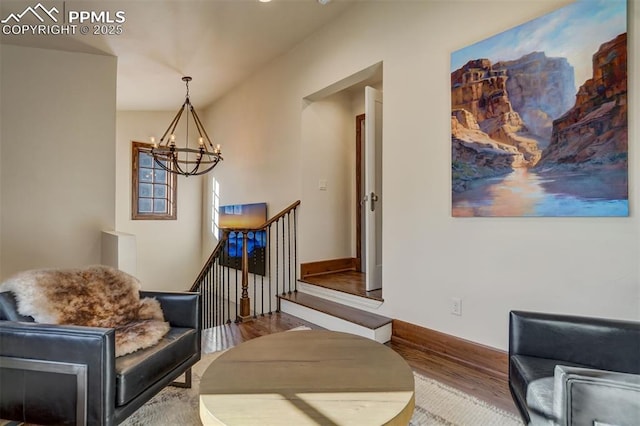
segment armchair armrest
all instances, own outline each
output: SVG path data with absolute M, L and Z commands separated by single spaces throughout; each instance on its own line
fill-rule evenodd
M 12 292 L 8 291 L 0 292 L 0 320 L 17 321 L 29 322 L 33 322 L 33 318 L 29 316 L 25 316 L 21 315 L 18 311 L 17 304 Z
M 0 418 L 19 420 L 37 424 L 72 422 L 79 424 L 112 424 L 115 395 L 115 335 L 113 329 L 6 321 L 0 321 L 0 383 Z
M 199 293 L 191 292 L 168 292 L 146 291 L 140 291 L 140 298 L 149 297 L 157 299 L 160 303 L 165 319 L 174 327 L 182 327 L 187 328 L 200 329 L 200 323 L 201 319 L 200 310 L 200 297 Z
M 588 366 L 594 368 L 636 374 L 640 374 L 640 364 L 636 355 L 640 352 L 640 322 L 574 316 L 520 311 L 511 311 L 510 315 L 509 328 L 509 356 L 521 355 L 552 359 Z
M 599 424 L 620 426 L 640 424 L 640 375 L 557 365 L 554 372 L 554 395 L 553 399 L 554 411 L 561 424 L 566 426 Z

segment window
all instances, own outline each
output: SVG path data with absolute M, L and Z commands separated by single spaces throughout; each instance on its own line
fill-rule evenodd
M 151 154 L 152 145 L 138 142 L 132 142 L 132 220 L 176 220 L 176 207 L 177 175 L 166 171 L 155 162 Z

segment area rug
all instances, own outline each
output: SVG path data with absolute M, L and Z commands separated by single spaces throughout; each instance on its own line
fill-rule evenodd
M 521 426 L 522 422 L 514 415 L 486 403 L 476 398 L 414 372 L 416 406 L 410 425 L 417 426 Z M 198 393 L 200 378 L 210 363 L 224 352 L 217 352 L 203 355 L 202 359 L 193 367 L 192 388 L 186 389 L 171 387 L 167 387 L 120 425 L 122 426 L 152 426 L 179 425 L 200 426 Z
M 424 425 L 471 426 L 523 426 L 522 422 L 517 416 L 500 409 L 463 392 L 421 375 L 414 371 L 416 406 L 410 424 L 412 426 Z

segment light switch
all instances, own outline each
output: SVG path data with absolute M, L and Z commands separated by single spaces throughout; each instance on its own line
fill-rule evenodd
M 318 185 L 319 190 L 324 191 L 328 190 L 327 189 L 327 180 L 325 179 L 320 179 Z

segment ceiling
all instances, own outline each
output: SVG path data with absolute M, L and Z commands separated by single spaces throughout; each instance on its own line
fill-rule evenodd
M 0 43 L 87 53 L 112 55 L 118 57 L 117 86 L 117 110 L 176 110 L 184 99 L 185 86 L 180 77 L 187 75 L 193 77 L 190 87 L 190 97 L 197 109 L 207 106 L 243 80 L 259 70 L 272 60 L 286 52 L 353 5 L 354 0 L 333 0 L 324 5 L 317 0 L 274 0 L 269 3 L 262 3 L 257 0 L 181 0 L 93 1 L 3 0 L 0 4 L 0 19 L 7 19 L 11 13 L 20 14 L 30 7 L 36 8 L 40 1 L 50 12 L 56 6 L 60 24 L 63 16 L 68 19 L 70 11 L 108 12 L 111 20 L 117 19 L 117 11 L 123 11 L 125 20 L 121 25 L 122 35 L 92 35 L 94 24 L 88 21 L 90 34 L 80 34 L 81 23 L 76 22 L 76 35 L 17 34 L 0 36 Z M 19 24 L 42 24 L 30 12 L 20 16 Z M 40 13 L 45 18 L 44 25 L 54 25 L 54 21 Z

